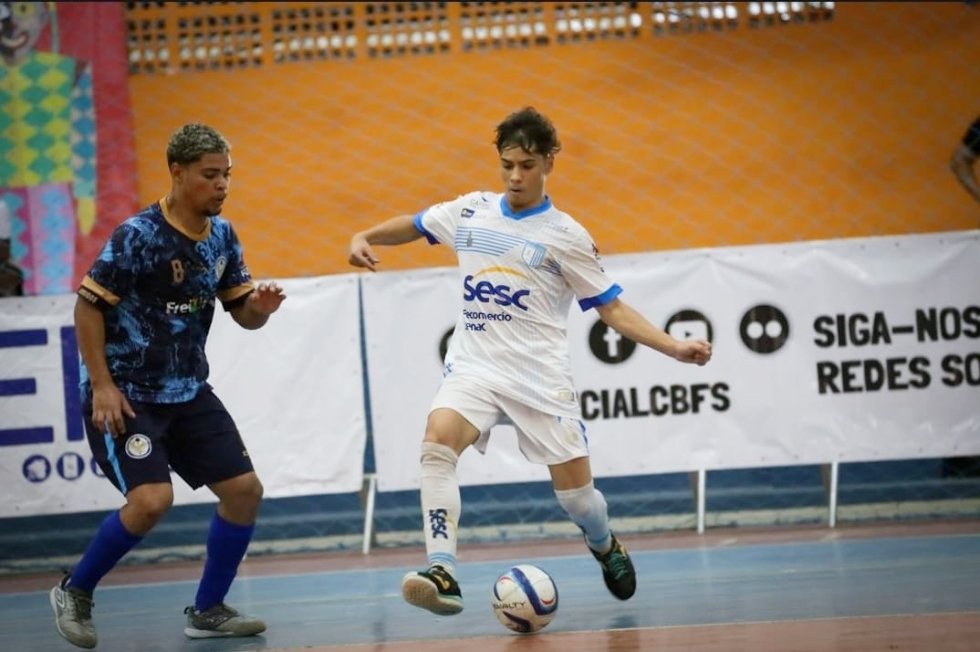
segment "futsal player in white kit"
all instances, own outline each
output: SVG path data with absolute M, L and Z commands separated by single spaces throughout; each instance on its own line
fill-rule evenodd
M 599 261 L 598 250 L 586 229 L 553 204 L 544 186 L 561 146 L 553 124 L 530 106 L 512 114 L 497 126 L 495 139 L 504 193 L 473 192 L 410 215 L 397 216 L 352 236 L 349 263 L 374 271 L 379 261 L 373 246 L 404 244 L 424 237 L 432 244 L 452 245 L 458 257 L 463 303 L 445 360 L 444 378 L 431 406 L 421 449 L 421 499 L 428 568 L 404 576 L 402 594 L 408 603 L 441 615 L 458 614 L 464 606 L 456 577 L 457 526 L 462 508 L 456 469 L 458 457 L 469 445 L 484 453 L 492 426 L 502 423 L 514 425 L 520 449 L 529 462 L 548 465 L 558 503 L 584 534 L 586 544 L 601 567 L 606 586 L 615 597 L 626 601 L 636 592 L 635 571 L 627 551 L 610 530 L 605 498 L 593 485 L 585 428 L 571 375 L 566 328 L 570 304 L 574 298 L 582 310 L 595 309 L 603 321 L 624 336 L 678 360 L 703 365 L 711 358 L 711 344 L 703 340 L 677 340 L 652 324 L 618 297 L 623 289 L 606 275 Z

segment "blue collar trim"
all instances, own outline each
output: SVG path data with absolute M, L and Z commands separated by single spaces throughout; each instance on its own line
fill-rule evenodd
M 542 203 L 534 207 L 517 212 L 512 211 L 506 200 L 506 195 L 502 195 L 500 201 L 500 207 L 503 215 L 509 218 L 518 220 L 542 213 L 552 208 L 552 203 L 550 197 L 546 195 Z

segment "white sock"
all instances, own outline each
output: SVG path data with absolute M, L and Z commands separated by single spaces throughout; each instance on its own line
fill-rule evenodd
M 587 485 L 571 490 L 555 490 L 555 494 L 559 503 L 574 523 L 582 529 L 585 535 L 587 545 L 592 549 L 600 553 L 608 552 L 612 545 L 607 510 L 607 504 L 602 493 L 593 487 L 595 483 L 591 482 Z
M 459 484 L 456 472 L 458 457 L 450 447 L 440 444 L 423 442 L 421 449 L 420 493 L 423 516 L 423 527 L 428 563 L 442 566 L 455 577 L 457 556 L 457 527 L 461 511 L 461 502 Z

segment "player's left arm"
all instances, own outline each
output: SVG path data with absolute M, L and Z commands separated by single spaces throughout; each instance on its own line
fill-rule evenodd
M 222 228 L 225 239 L 226 264 L 218 282 L 217 296 L 224 308 L 241 327 L 250 330 L 258 329 L 265 325 L 270 315 L 278 310 L 286 296 L 282 288 L 276 282 L 263 282 L 255 285 L 245 262 L 243 248 L 233 227 L 227 221 L 221 221 L 216 224 Z
M 617 298 L 610 302 L 595 308 L 602 321 L 622 335 L 630 339 L 671 357 L 677 358 L 680 342 L 664 331 L 651 323 L 630 305 Z
M 602 321 L 622 335 L 680 361 L 704 365 L 711 359 L 711 344 L 705 340 L 678 340 L 650 322 L 632 307 L 616 297 L 608 303 L 595 307 Z
M 264 283 L 258 285 L 240 304 L 230 309 L 230 313 L 235 322 L 244 328 L 250 330 L 258 329 L 265 325 L 270 315 L 278 310 L 281 304 L 285 300 L 286 296 L 282 288 L 275 282 Z
M 561 269 L 565 280 L 580 299 L 579 304 L 583 311 L 595 307 L 603 322 L 624 336 L 659 352 L 683 362 L 690 362 L 703 365 L 711 358 L 711 344 L 704 340 L 678 340 L 654 325 L 636 310 L 618 298 L 623 289 L 619 285 L 611 282 L 600 263 L 599 250 L 586 231 L 582 230 L 571 241 L 562 261 Z

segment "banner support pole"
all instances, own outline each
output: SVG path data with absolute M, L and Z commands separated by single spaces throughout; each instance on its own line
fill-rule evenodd
M 362 548 L 362 554 L 366 555 L 370 552 L 373 535 L 373 527 L 377 481 L 376 475 L 372 473 L 365 476 L 365 482 L 367 486 L 366 497 L 364 525 Z

